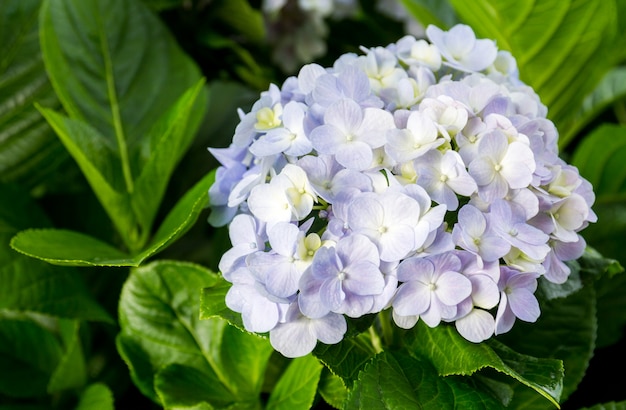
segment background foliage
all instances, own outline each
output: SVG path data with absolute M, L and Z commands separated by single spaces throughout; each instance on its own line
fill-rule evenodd
M 542 316 L 536 324 L 518 323 L 510 333 L 478 346 L 465 341 L 450 327 L 430 329 L 421 324 L 409 331 L 394 330 L 384 341 L 368 330 L 372 320 L 350 324 L 352 336 L 336 346 L 318 346 L 312 355 L 289 361 L 273 351 L 267 340 L 239 331 L 237 319 L 222 303 L 228 285 L 216 272 L 221 253 L 229 246 L 227 232 L 208 226 L 207 193 L 217 164 L 205 148 L 228 146 L 237 121 L 237 107 L 247 110 L 262 90 L 296 73 L 292 67 L 275 54 L 279 25 L 263 13 L 260 2 L 237 0 L 1 0 L 0 13 L 0 409 L 223 408 L 397 408 L 499 408 L 505 404 L 513 408 L 626 408 L 625 373 L 614 373 L 615 364 L 626 363 L 626 278 L 624 274 L 626 237 L 626 5 L 623 0 L 491 0 L 461 1 L 402 0 L 411 20 L 446 28 L 460 21 L 472 26 L 479 37 L 491 38 L 517 58 L 522 79 L 539 93 L 559 131 L 562 154 L 594 185 L 599 222 L 583 232 L 590 247 L 582 259 L 572 264 L 573 276 L 563 287 L 541 287 Z M 324 53 L 314 59 L 326 67 L 344 52 L 358 52 L 358 47 L 386 45 L 404 35 L 405 25 L 377 10 L 375 2 L 361 1 L 359 12 L 343 19 L 328 19 Z

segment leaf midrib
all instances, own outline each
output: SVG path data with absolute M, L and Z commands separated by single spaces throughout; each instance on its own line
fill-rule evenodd
M 100 42 L 101 50 L 104 62 L 105 77 L 107 88 L 107 93 L 109 98 L 113 124 L 121 162 L 127 192 L 130 194 L 134 191 L 134 183 L 131 171 L 127 145 L 123 126 L 121 116 L 117 94 L 115 87 L 115 81 L 112 64 L 112 60 L 107 39 L 101 16 L 98 12 L 96 18 L 98 29 L 98 35 Z

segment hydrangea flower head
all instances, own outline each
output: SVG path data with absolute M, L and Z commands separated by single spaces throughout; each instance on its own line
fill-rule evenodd
M 288 358 L 309 354 L 318 342 L 330 344 L 342 341 L 349 320 L 390 309 L 396 326 L 408 329 L 421 320 L 429 327 L 454 325 L 462 337 L 477 343 L 510 330 L 516 320 L 535 322 L 541 311 L 534 293 L 540 280 L 563 284 L 571 273 L 565 262 L 579 258 L 586 245 L 579 232 L 595 219 L 591 185 L 557 155 L 557 132 L 535 92 L 519 80 L 515 60 L 510 53 L 499 51 L 492 40 L 477 39 L 470 27 L 461 24 L 445 32 L 431 25 L 426 31 L 429 41 L 408 36 L 386 47 L 362 48 L 364 55 L 343 55 L 330 69 L 309 63 L 280 87 L 274 84 L 241 119 L 230 148 L 210 150 L 220 162 L 216 181 L 209 191 L 213 210 L 210 221 L 217 226 L 228 224 L 232 247 L 223 256 L 218 267 L 232 286 L 226 296 L 227 307 L 242 314 L 244 327 L 251 332 L 269 333 L 271 345 Z

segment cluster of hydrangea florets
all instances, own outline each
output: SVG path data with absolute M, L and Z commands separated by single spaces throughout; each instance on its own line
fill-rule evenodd
M 445 32 L 431 25 L 425 31 L 430 42 L 408 36 L 386 47 L 363 49 L 363 55 L 345 54 L 330 69 L 309 63 L 280 87 L 272 85 L 240 120 L 230 148 L 210 150 L 221 164 L 209 193 L 213 210 L 209 220 L 216 226 L 228 224 L 232 248 L 223 255 L 219 267 L 225 279 L 233 284 L 226 296 L 227 307 L 241 314 L 246 330 L 268 334 L 272 345 L 288 358 L 308 354 L 319 341 L 330 345 L 341 341 L 347 329 L 346 317 L 355 318 L 389 309 L 397 326 L 410 329 L 419 319 L 432 328 L 443 322 L 453 323 L 464 338 L 476 343 L 510 330 L 516 319 L 533 323 L 541 313 L 535 294 L 539 277 L 557 284 L 565 282 L 571 271 L 565 262 L 580 257 L 586 244 L 578 232 L 597 218 L 590 208 L 595 198 L 591 187 L 575 168 L 558 157 L 556 126 L 546 118 L 547 110 L 533 90 L 519 80 L 515 59 L 490 40 L 476 38 L 470 26 L 458 25 Z

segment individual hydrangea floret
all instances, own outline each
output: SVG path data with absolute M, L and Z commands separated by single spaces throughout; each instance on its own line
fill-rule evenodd
M 597 218 L 591 207 L 595 199 L 591 186 L 576 169 L 559 158 L 556 130 L 535 92 L 519 80 L 514 56 L 498 49 L 492 40 L 477 39 L 469 26 L 458 25 L 446 32 L 430 25 L 425 31 L 431 43 L 408 36 L 386 47 L 362 48 L 363 55 L 345 54 L 329 68 L 309 63 L 280 87 L 272 84 L 247 113 L 242 113 L 230 147 L 210 150 L 220 163 L 215 183 L 209 190 L 212 209 L 210 220 L 216 226 L 228 225 L 232 246 L 218 263 L 224 279 L 233 284 L 226 296 L 226 306 L 242 315 L 243 326 L 250 332 L 267 333 L 274 348 L 289 358 L 309 354 L 319 342 L 329 344 L 341 342 L 351 320 L 389 310 L 391 315 L 379 315 L 377 320 L 391 320 L 401 328 L 412 328 L 420 319 L 428 326 L 454 326 L 461 336 L 475 344 L 510 330 L 517 319 L 533 323 L 541 314 L 535 292 L 540 281 L 564 284 L 571 272 L 567 263 L 581 256 L 586 246 L 580 232 Z

